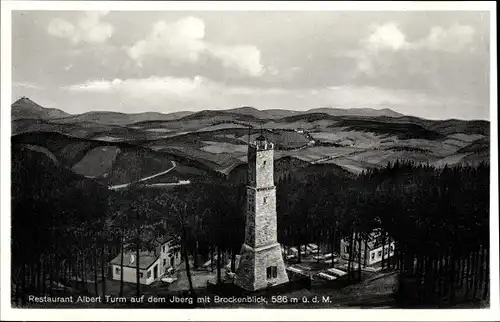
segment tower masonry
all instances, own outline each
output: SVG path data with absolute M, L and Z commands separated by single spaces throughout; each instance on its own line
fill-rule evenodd
M 280 245 L 277 241 L 276 191 L 273 175 L 274 170 L 273 143 L 266 140 L 263 136 L 259 136 L 255 141 L 248 145 L 248 182 L 247 191 L 245 241 L 242 247 L 240 261 L 236 273 L 235 284 L 244 289 L 251 291 L 257 290 L 289 282 L 286 272 Z

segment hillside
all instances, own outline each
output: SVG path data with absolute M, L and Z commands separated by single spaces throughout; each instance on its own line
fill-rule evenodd
M 323 108 L 311 109 L 302 114 L 319 113 L 323 113 L 334 116 L 357 116 L 374 117 L 378 116 L 395 117 L 400 117 L 404 115 L 389 109 L 385 108 L 380 110 L 368 108 L 355 108 L 351 109 L 331 108 L 325 107 Z
M 292 175 L 300 179 L 309 174 L 313 174 L 318 172 L 327 173 L 332 173 L 339 177 L 348 178 L 354 176 L 350 172 L 335 164 L 328 164 L 314 165 L 302 160 L 292 157 L 287 156 L 274 160 L 274 179 L 277 184 L 282 181 L 285 176 Z M 247 181 L 247 168 L 246 164 L 241 164 L 233 169 L 230 173 L 228 179 L 233 182 L 246 183 Z
M 12 137 L 12 146 L 44 154 L 56 165 L 80 176 L 94 179 L 103 184 L 121 184 L 131 182 L 166 170 L 172 167 L 172 160 L 176 160 L 181 163 L 176 171 L 179 178 L 186 179 L 192 179 L 192 174 L 201 175 L 199 174 L 211 175 L 206 170 L 202 169 L 195 170 L 186 168 L 182 163 L 186 161 L 179 156 L 156 152 L 149 149 L 125 143 L 113 143 L 75 138 L 52 132 L 39 132 L 19 135 Z M 183 170 L 189 170 L 184 175 Z
M 189 111 L 183 111 L 164 114 L 164 113 L 153 112 L 135 113 L 129 114 L 116 112 L 100 111 L 87 112 L 82 114 L 72 115 L 59 109 L 42 107 L 27 97 L 23 97 L 12 103 L 11 110 L 12 120 L 37 119 L 51 121 L 60 124 L 68 124 L 89 122 L 102 125 L 127 125 L 139 122 L 157 120 L 165 121 L 178 119 L 194 113 Z
M 32 100 L 26 97 L 22 97 L 13 103 L 11 107 L 11 116 L 12 120 L 25 119 L 53 119 L 67 117 L 71 114 L 66 113 L 61 110 L 53 108 L 45 108 L 32 101 Z
M 127 125 L 139 122 L 152 121 L 166 121 L 178 119 L 189 115 L 193 112 L 179 112 L 168 114 L 156 113 L 152 112 L 129 114 L 114 112 L 89 112 L 82 114 L 53 120 L 54 123 L 68 123 L 91 122 L 103 125 Z
M 333 116 L 356 116 L 375 117 L 379 116 L 396 117 L 400 117 L 404 115 L 389 109 L 385 108 L 380 110 L 367 108 L 359 108 L 347 109 L 326 107 L 320 108 L 310 109 L 306 111 L 296 111 L 281 109 L 273 109 L 261 110 L 251 107 L 245 106 L 245 107 L 223 110 L 222 112 L 235 114 L 246 115 L 259 119 L 277 119 L 297 115 L 321 113 Z
M 108 125 L 85 121 L 72 123 L 64 123 L 66 122 L 57 123 L 57 120 L 25 119 L 20 119 L 12 121 L 11 131 L 13 136 L 20 134 L 36 132 L 55 132 L 74 137 L 112 142 L 121 141 L 127 141 L 133 139 L 154 139 L 163 133 L 158 133 L 145 131 L 131 127 L 115 125 Z
M 261 119 L 265 119 L 274 118 L 268 111 L 264 110 L 259 110 L 255 108 L 251 107 L 241 107 L 239 108 L 230 109 L 226 110 L 223 110 L 223 112 L 232 114 L 245 115 L 252 116 L 250 117 Z
M 448 164 L 474 164 L 489 160 L 489 121 L 430 120 L 409 116 L 401 116 L 391 110 L 354 109 L 350 110 L 323 108 L 303 112 L 278 109 L 270 110 L 260 110 L 247 106 L 228 110 L 207 110 L 195 113 L 187 112 L 168 114 L 149 113 L 131 114 L 108 112 L 93 112 L 53 119 L 42 119 L 34 116 L 12 120 L 12 134 L 19 143 L 43 147 L 55 155 L 60 163 L 77 173 L 106 182 L 119 182 L 150 173 L 175 161 L 180 165 L 196 169 L 201 173 L 226 177 L 246 163 L 247 143 L 262 134 L 275 144 L 275 160 L 290 158 L 318 166 L 324 164 L 354 173 L 360 173 L 364 170 L 383 166 L 398 159 L 441 166 Z M 42 107 L 35 105 L 40 115 L 53 115 Z M 125 169 L 128 161 L 140 170 Z M 115 171 L 115 164 L 124 169 L 122 175 L 119 169 Z M 57 134 L 64 138 L 54 140 Z
M 335 124 L 335 127 L 344 127 L 348 130 L 371 132 L 381 134 L 394 135 L 400 139 L 405 139 L 416 138 L 432 140 L 443 139 L 445 136 L 441 133 L 429 130 L 417 124 L 407 123 L 387 123 L 368 120 L 342 120 Z

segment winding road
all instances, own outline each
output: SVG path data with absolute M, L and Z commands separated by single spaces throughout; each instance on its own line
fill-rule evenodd
M 172 165 L 172 167 L 164 171 L 142 178 L 138 180 L 123 184 L 116 185 L 110 186 L 107 188 L 110 190 L 117 190 L 129 187 L 131 185 L 146 181 L 162 175 L 166 174 L 175 168 L 177 165 L 175 161 L 171 161 Z M 147 187 L 154 187 L 173 186 L 190 184 L 190 180 L 179 180 L 178 182 L 170 183 L 163 183 L 151 184 L 145 186 Z

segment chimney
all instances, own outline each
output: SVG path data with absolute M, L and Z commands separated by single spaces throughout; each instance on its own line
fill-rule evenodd
M 132 253 L 130 256 L 130 264 L 134 263 L 135 259 L 135 257 Z

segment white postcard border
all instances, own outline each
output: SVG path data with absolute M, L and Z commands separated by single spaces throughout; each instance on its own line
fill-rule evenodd
M 0 201 L 1 209 L 0 223 L 1 233 L 0 302 L 1 320 L 112 320 L 131 321 L 148 320 L 153 321 L 176 320 L 206 320 L 229 321 L 238 320 L 257 321 L 286 320 L 294 321 L 305 320 L 342 320 L 371 321 L 375 320 L 396 321 L 418 320 L 425 321 L 479 321 L 497 320 L 500 315 L 499 276 L 499 268 L 498 169 L 497 77 L 496 28 L 496 2 L 388 2 L 355 1 L 349 2 L 310 2 L 306 1 L 290 2 L 271 1 L 261 2 L 230 1 L 226 2 L 206 1 L 181 2 L 133 1 L 95 1 L 91 2 L 75 1 L 1 1 L 1 127 L 1 197 Z M 130 11 L 195 10 L 199 11 L 236 10 L 283 10 L 312 11 L 335 10 L 396 11 L 409 10 L 458 11 L 469 10 L 490 12 L 490 109 L 491 135 L 490 246 L 491 266 L 490 270 L 491 282 L 490 291 L 491 307 L 487 309 L 430 310 L 388 309 L 212 309 L 20 309 L 11 309 L 10 288 L 10 182 L 11 92 L 11 14 L 12 10 L 113 10 Z

